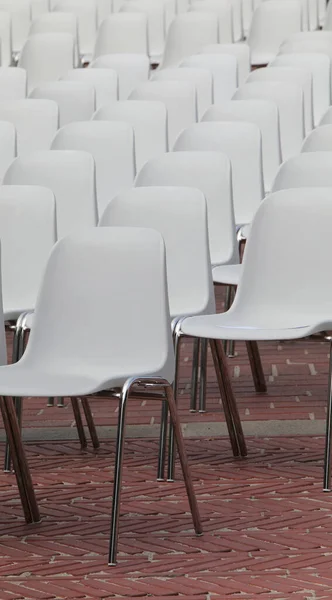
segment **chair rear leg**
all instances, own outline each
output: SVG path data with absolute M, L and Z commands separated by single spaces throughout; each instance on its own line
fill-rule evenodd
M 326 430 L 325 445 L 324 468 L 324 474 L 323 491 L 331 491 L 331 464 L 332 442 L 332 343 L 331 341 L 330 346 L 329 372 L 328 391 L 327 414 L 326 419 Z
M 267 388 L 261 360 L 257 342 L 255 341 L 250 341 L 246 342 L 246 346 L 250 364 L 253 379 L 256 392 L 261 393 L 267 393 Z
M 190 411 L 195 412 L 197 408 L 198 381 L 199 379 L 199 362 L 200 346 L 200 342 L 199 338 L 195 338 L 193 342 L 193 347 L 192 370 L 191 384 L 190 399 Z
M 199 402 L 199 412 L 206 412 L 206 393 L 207 371 L 207 360 L 208 340 L 202 338 L 201 342 L 200 365 L 200 379 Z
M 164 480 L 166 456 L 167 439 L 168 419 L 168 407 L 167 403 L 164 399 L 162 402 L 161 415 L 160 431 L 159 444 L 158 463 L 157 472 L 157 480 L 162 481 Z
M 92 443 L 94 449 L 98 449 L 100 446 L 100 444 L 97 432 L 93 418 L 88 398 L 84 397 L 82 399 L 81 397 L 81 402 L 83 409 L 86 421 L 91 439 Z
M 72 406 L 74 416 L 77 430 L 79 439 L 81 446 L 82 449 L 87 447 L 87 442 L 84 429 L 81 413 L 80 411 L 78 399 L 75 397 L 71 397 L 73 398 L 70 398 Z

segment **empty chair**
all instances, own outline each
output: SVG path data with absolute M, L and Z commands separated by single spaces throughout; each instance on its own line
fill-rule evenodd
M 9 12 L 0 9 L 0 28 L 1 50 L 1 65 L 4 67 L 10 66 L 12 64 L 13 54 L 12 46 L 11 23 L 11 16 Z
M 202 151 L 206 150 L 223 152 L 228 156 L 231 162 L 232 170 L 233 198 L 236 224 L 239 226 L 250 223 L 264 195 L 262 168 L 262 158 L 261 133 L 257 125 L 253 123 L 235 121 L 233 122 L 203 122 L 193 125 L 184 131 L 180 135 L 174 147 L 174 151 Z
M 150 64 L 147 56 L 136 54 L 112 54 L 101 56 L 91 63 L 89 67 L 103 69 L 108 68 L 113 70 L 117 73 L 118 79 L 118 95 L 120 100 L 127 100 L 129 96 L 139 83 L 147 81 L 149 78 L 149 74 Z
M 48 100 L 23 99 L 8 103 L 0 103 L 0 120 L 11 122 L 16 127 L 17 139 L 17 156 L 36 151 L 49 149 L 55 134 L 58 128 L 59 115 L 58 106 L 54 101 Z
M 25 70 L 21 68 L 9 67 L 0 67 L 0 102 L 10 102 L 22 99 L 26 97 L 27 87 L 27 75 Z
M 207 70 L 203 68 L 184 68 L 168 68 L 156 71 L 152 76 L 152 81 L 186 81 L 190 82 L 195 86 L 197 103 L 197 114 L 199 120 L 202 117 L 205 111 L 211 106 L 212 102 L 213 82 L 211 73 Z
M 116 13 L 106 18 L 99 27 L 94 50 L 94 60 L 100 56 L 115 53 L 124 53 L 149 55 L 148 46 L 147 19 L 146 15 L 141 13 Z
M 251 61 L 252 65 L 265 65 L 277 55 L 280 44 L 293 32 L 301 31 L 302 27 L 302 12 L 300 0 L 290 0 L 286 2 L 280 2 L 277 0 L 268 0 L 260 3 L 254 12 L 252 22 L 247 41 L 251 51 Z
M 325 54 L 332 60 L 332 44 L 330 40 L 324 39 L 318 39 L 306 40 L 296 39 L 293 41 L 287 41 L 282 44 L 279 49 L 279 54 L 289 54 L 294 53 L 299 54 L 301 53 L 310 54 L 314 53 Z
M 244 121 L 256 123 L 261 131 L 262 139 L 262 153 L 264 184 L 265 192 L 270 190 L 275 176 L 281 162 L 281 153 L 279 123 L 279 117 L 277 105 L 273 102 L 265 100 L 234 100 L 218 106 L 211 107 L 204 115 L 203 121 Z
M 84 228 L 95 226 L 97 221 L 97 209 L 95 187 L 95 165 L 93 157 L 88 153 L 80 151 L 53 151 L 34 152 L 28 155 L 16 158 L 7 171 L 4 178 L 4 183 L 8 185 L 34 185 L 48 187 L 54 194 L 56 202 L 57 232 L 58 239 L 74 231 Z
M 10 166 L 16 155 L 16 132 L 15 128 L 13 124 L 7 121 L 0 121 L 0 184 L 3 180 L 3 178 L 9 166 Z
M 332 123 L 332 107 L 329 107 L 325 113 L 324 114 L 319 124 L 320 125 L 324 125 Z
M 218 43 L 218 22 L 213 13 L 193 12 L 189 12 L 177 16 L 173 21 L 170 26 L 167 34 L 163 59 L 160 68 L 164 68 L 178 65 L 187 57 L 200 52 L 206 45 Z
M 137 100 L 155 100 L 163 102 L 166 105 L 168 118 L 168 140 L 169 148 L 172 148 L 175 141 L 182 130 L 197 120 L 196 99 L 196 91 L 195 87 L 192 83 L 185 81 L 152 81 L 140 84 L 131 94 L 130 99 Z
M 220 152 L 176 152 L 168 153 L 145 164 L 137 176 L 134 185 L 138 187 L 157 186 L 180 186 L 197 188 L 203 193 L 207 202 L 210 255 L 212 264 L 236 264 L 239 260 L 238 247 L 236 239 L 234 214 L 232 194 L 231 168 L 229 158 Z
M 286 162 L 282 164 L 276 176 L 272 191 L 277 191 L 283 189 L 294 188 L 317 187 L 332 187 L 332 152 L 328 151 L 315 152 L 304 152 L 287 160 Z
M 314 130 L 308 135 L 303 144 L 302 148 L 302 152 L 332 151 L 332 124 L 327 124 L 319 127 Z
M 75 43 L 74 38 L 69 34 L 59 33 L 35 34 L 26 41 L 21 53 L 19 61 L 19 66 L 27 70 L 28 82 L 28 91 L 30 92 L 36 87 L 40 85 L 51 81 L 55 81 L 64 75 L 74 67 L 74 57 Z
M 211 54 L 205 54 L 194 55 L 189 57 L 182 62 L 180 66 L 185 67 L 205 69 L 211 73 L 213 80 L 213 103 L 217 104 L 231 99 L 237 87 L 237 61 L 235 57 L 231 55 Z
M 215 13 L 218 20 L 218 41 L 224 43 L 231 43 L 235 40 L 234 33 L 235 26 L 239 23 L 234 21 L 233 2 L 230 0 L 193 0 L 190 4 L 190 11 L 197 12 L 203 12 L 205 13 L 210 12 Z
M 116 71 L 112 69 L 91 69 L 86 68 L 82 69 L 72 69 L 61 79 L 67 81 L 77 81 L 89 86 L 93 86 L 95 91 L 95 103 L 97 109 L 108 103 L 116 101 L 118 97 L 118 79 Z
M 278 55 L 269 66 L 274 67 L 294 67 L 309 70 L 312 75 L 312 97 L 314 121 L 314 125 L 317 125 L 330 104 L 330 99 L 331 95 L 330 90 L 331 59 L 326 55 L 318 53 L 291 53 Z
M 95 89 L 91 84 L 87 84 L 76 81 L 56 81 L 36 87 L 31 93 L 29 97 L 37 99 L 47 99 L 55 101 L 59 107 L 59 123 L 60 127 L 72 122 L 77 121 L 87 120 L 91 118 L 95 110 L 96 105 L 95 100 Z
M 221 43 L 219 44 L 214 44 L 208 45 L 203 48 L 201 52 L 209 55 L 214 54 L 227 54 L 235 56 L 237 61 L 237 85 L 242 85 L 248 76 L 250 72 L 250 49 L 248 45 L 244 43 L 238 44 L 229 44 Z
M 75 41 L 75 63 L 78 64 L 80 52 L 78 42 L 77 18 L 73 13 L 59 12 L 48 12 L 43 14 L 32 22 L 29 32 L 29 37 L 37 34 L 60 33 L 71 35 Z
M 151 63 L 159 63 L 163 53 L 165 40 L 165 21 L 166 15 L 164 2 L 161 0 L 155 2 L 154 0 L 126 0 L 120 10 L 121 12 L 136 13 L 134 12 L 143 13 L 147 18 L 148 47 Z
M 134 133 L 135 155 L 136 170 L 139 171 L 146 162 L 151 159 L 159 156 L 166 152 L 168 148 L 167 141 L 167 113 L 165 105 L 161 102 L 155 101 L 119 101 L 103 107 L 96 112 L 93 118 L 99 121 L 119 121 L 129 123 L 133 129 Z
M 100 216 L 108 203 L 115 195 L 132 186 L 135 175 L 134 152 L 134 140 L 133 129 L 128 123 L 116 122 L 89 121 L 87 122 L 73 123 L 59 130 L 52 144 L 52 150 L 82 150 L 88 152 L 93 156 L 96 167 L 96 182 L 98 211 Z
M 30 0 L 0 0 L 0 11 L 4 11 L 10 13 L 11 22 L 12 44 L 12 51 L 17 56 L 20 52 L 28 36 L 31 20 L 31 5 Z
M 90 60 L 93 53 L 95 40 L 97 29 L 97 7 L 96 0 L 56 0 L 53 11 L 59 11 L 63 13 L 67 12 L 75 15 L 77 19 L 77 24 L 78 44 L 80 53 L 84 60 Z
M 316 31 L 310 32 L 302 31 L 295 32 L 283 40 L 283 44 L 290 42 L 298 42 L 298 41 L 310 43 L 314 41 L 321 41 L 332 42 L 332 32 L 319 30 L 320 31 Z
M 313 126 L 312 87 L 312 77 L 311 73 L 308 69 L 287 67 L 276 67 L 272 69 L 268 68 L 254 70 L 249 76 L 247 80 L 248 83 L 256 81 L 279 81 L 292 83 L 300 86 L 303 92 L 304 108 L 304 114 L 305 132 L 308 133 L 312 130 Z
M 302 89 L 297 85 L 293 83 L 273 81 L 269 81 L 259 82 L 255 81 L 246 84 L 237 90 L 234 96 L 234 100 L 259 99 L 267 100 L 275 102 L 278 107 L 279 114 L 282 160 L 285 160 L 291 156 L 296 154 L 300 151 L 304 137 L 304 118 L 303 95 Z

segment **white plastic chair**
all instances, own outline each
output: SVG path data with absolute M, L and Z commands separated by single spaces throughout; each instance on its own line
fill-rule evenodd
M 304 31 L 300 32 L 300 31 L 293 33 L 284 40 L 283 43 L 294 42 L 298 42 L 298 41 L 310 43 L 314 41 L 321 42 L 319 41 L 332 42 L 332 32 L 321 30 L 317 31 L 309 32 Z
M 20 55 L 19 66 L 27 70 L 28 82 L 28 90 L 29 92 L 36 87 L 48 82 L 55 81 L 65 74 L 74 67 L 74 62 L 75 40 L 71 35 L 60 33 L 35 34 L 27 40 Z
M 167 68 L 153 72 L 151 79 L 153 81 L 183 81 L 192 83 L 195 87 L 196 91 L 197 109 L 197 114 L 198 120 L 202 117 L 204 113 L 212 104 L 213 82 L 212 75 L 207 69 L 201 68 L 186 68 L 186 64 L 181 68 Z
M 105 55 L 98 58 L 90 64 L 90 67 L 104 69 L 108 68 L 116 71 L 118 78 L 118 94 L 120 100 L 127 100 L 129 96 L 139 83 L 146 82 L 149 78 L 150 63 L 147 56 L 136 54 L 111 54 L 109 55 Z
M 293 41 L 287 41 L 282 44 L 279 49 L 279 55 L 286 54 L 296 53 L 297 54 L 306 53 L 304 54 L 313 53 L 324 54 L 328 56 L 331 61 L 332 57 L 332 44 L 330 40 L 324 39 L 314 39 L 310 40 L 302 39 L 296 39 Z
M 93 86 L 95 90 L 95 103 L 97 109 L 111 102 L 115 102 L 118 97 L 118 77 L 116 71 L 112 69 L 93 69 L 83 68 L 81 69 L 73 69 L 64 76 L 63 75 L 62 80 L 67 81 L 77 81 L 89 86 Z
M 0 9 L 0 28 L 1 50 L 1 65 L 4 67 L 10 66 L 12 64 L 13 54 L 12 44 L 11 25 L 11 16 L 9 12 Z
M 298 189 L 300 190 L 287 190 L 274 194 L 265 200 L 258 211 L 252 225 L 252 233 L 248 241 L 243 263 L 243 272 L 234 303 L 228 312 L 216 315 L 188 318 L 181 322 L 178 332 L 186 335 L 217 339 L 262 340 L 298 339 L 331 329 L 332 323 L 331 305 L 329 299 L 331 295 L 331 279 L 325 275 L 329 272 L 330 260 L 330 226 L 332 215 L 331 190 L 316 189 L 312 190 Z M 330 363 L 324 479 L 324 491 L 330 490 L 331 459 L 330 455 L 331 441 L 331 365 Z M 300 235 L 301 244 L 297 243 Z
M 308 135 L 303 144 L 301 152 L 332 151 L 332 124 L 327 124 L 319 127 L 315 129 Z
M 291 156 L 300 152 L 304 137 L 304 118 L 303 95 L 302 89 L 297 85 L 292 83 L 267 81 L 261 82 L 256 81 L 246 84 L 238 89 L 234 96 L 234 100 L 259 99 L 273 101 L 278 106 L 279 114 L 282 159 L 285 160 Z
M 53 11 L 66 12 L 74 14 L 77 18 L 78 32 L 78 42 L 79 50 L 84 62 L 91 59 L 93 53 L 96 34 L 97 32 L 97 7 L 96 0 L 56 0 Z
M 24 99 L 9 103 L 0 103 L 0 120 L 11 122 L 15 127 L 17 135 L 17 156 L 41 150 L 48 150 L 58 128 L 59 115 L 58 107 L 56 103 L 50 100 L 44 100 Z
M 165 153 L 168 149 L 167 140 L 167 113 L 165 105 L 161 102 L 153 101 L 131 101 L 121 101 L 104 106 L 95 113 L 93 119 L 99 121 L 119 121 L 128 123 L 133 128 L 134 134 L 135 156 L 136 170 L 139 171 L 144 164 L 149 160 Z
M 13 67 L 0 67 L 0 102 L 11 102 L 22 99 L 26 98 L 27 86 L 27 74 L 25 70 L 21 68 Z
M 275 103 L 265 100 L 234 100 L 218 106 L 211 107 L 205 114 L 202 121 L 245 121 L 254 123 L 259 127 L 262 137 L 262 155 L 264 182 L 265 192 L 270 190 L 275 176 L 281 162 L 281 152 L 278 109 Z
M 120 10 L 120 12 L 136 13 L 134 12 L 143 13 L 147 18 L 148 46 L 151 63 L 158 64 L 163 54 L 165 41 L 165 21 L 166 17 L 165 4 L 160 0 L 126 0 Z
M 92 156 L 86 152 L 78 151 L 53 151 L 34 152 L 22 157 L 16 158 L 7 171 L 3 181 L 5 185 L 36 185 L 46 187 L 53 191 L 56 200 L 57 234 L 58 239 L 72 232 L 85 228 L 95 226 L 97 221 L 97 210 L 95 186 L 95 164 Z
M 13 124 L 7 121 L 0 121 L 0 183 L 1 183 L 6 172 L 9 166 L 10 166 L 16 155 L 16 132 L 15 128 Z
M 218 41 L 224 43 L 232 43 L 234 40 L 234 16 L 232 2 L 231 0 L 193 0 L 190 4 L 190 11 L 195 12 L 214 13 L 218 20 Z
M 79 61 L 80 51 L 78 39 L 78 25 L 76 16 L 72 13 L 60 12 L 48 12 L 41 15 L 39 18 L 34 20 L 31 24 L 29 32 L 29 38 L 37 34 L 44 34 L 53 33 L 67 34 L 72 36 L 75 42 L 75 64 L 78 65 Z
M 166 38 L 164 55 L 161 64 L 161 68 L 177 66 L 186 58 L 201 51 L 206 45 L 218 43 L 218 22 L 213 13 L 198 12 L 190 12 L 178 15 L 173 21 L 170 26 Z
M 325 113 L 324 114 L 319 124 L 320 125 L 324 125 L 332 123 L 332 107 L 329 107 Z
M 331 60 L 327 55 L 316 53 L 291 53 L 278 55 L 269 66 L 272 67 L 288 67 L 303 68 L 309 70 L 312 75 L 313 99 L 312 97 L 314 120 L 314 125 L 317 125 L 330 104 L 331 92 L 330 80 L 331 66 Z
M 139 13 L 116 13 L 106 18 L 102 23 L 99 28 L 95 44 L 94 53 L 94 60 L 100 56 L 115 53 L 124 53 L 149 55 L 148 46 L 147 19 L 146 15 Z
M 251 61 L 252 65 L 265 65 L 273 59 L 277 55 L 280 44 L 294 32 L 301 31 L 302 27 L 302 15 L 301 2 L 297 0 L 288 0 L 284 2 L 277 0 L 268 0 L 260 3 L 254 12 L 251 26 L 248 37 L 247 42 L 251 50 Z
M 237 84 L 242 85 L 247 78 L 250 72 L 250 49 L 248 45 L 244 43 L 238 44 L 227 44 L 221 43 L 219 44 L 212 44 L 204 47 L 201 52 L 207 54 L 223 54 L 235 56 L 237 61 Z
M 195 69 L 205 69 L 211 73 L 213 80 L 213 102 L 211 100 L 210 105 L 213 103 L 218 104 L 231 99 L 237 87 L 237 61 L 235 56 L 218 54 L 201 54 L 190 56 L 181 63 L 180 67 L 189 67 Z
M 200 534 L 202 529 L 171 385 L 174 377 L 174 361 L 167 293 L 165 250 L 161 235 L 153 230 L 115 227 L 111 228 L 96 228 L 66 238 L 56 245 L 49 259 L 36 308 L 34 329 L 23 358 L 8 369 L 0 368 L 0 390 L 3 396 L 87 396 L 102 390 L 115 389 L 120 393 L 114 479 L 109 564 L 116 564 L 126 403 L 134 388 L 144 392 L 148 386 L 161 390 L 169 405 L 195 529 Z M 105 316 L 106 325 L 102 328 L 95 328 L 96 314 Z M 14 446 L 22 446 L 17 426 Z M 149 295 L 146 285 L 141 285 L 149 272 Z M 6 403 L 13 408 L 11 397 Z M 115 294 L 114 289 L 121 289 L 121 294 Z M 66 302 L 59 302 L 59 296 Z
M 181 133 L 174 147 L 174 151 L 217 151 L 225 153 L 230 158 L 232 169 L 232 180 L 235 223 L 240 226 L 250 223 L 264 195 L 262 168 L 262 154 L 261 133 L 257 125 L 253 123 L 236 121 L 232 122 L 203 122 L 193 125 Z
M 196 91 L 195 87 L 192 83 L 185 81 L 152 81 L 140 84 L 130 95 L 130 99 L 137 100 L 155 100 L 163 102 L 166 105 L 168 117 L 168 140 L 169 148 L 172 148 L 180 132 L 185 128 L 197 120 L 196 97 Z
M 0 11 L 9 12 L 11 17 L 12 45 L 12 50 L 15 55 L 19 54 L 28 36 L 31 20 L 31 4 L 30 0 L 0 0 Z
M 308 69 L 287 67 L 281 67 L 257 69 L 250 74 L 247 80 L 248 83 L 256 81 L 279 81 L 299 85 L 301 88 L 303 93 L 304 107 L 304 116 L 305 132 L 308 133 L 313 129 L 313 112 L 312 99 L 313 95 L 312 86 L 312 74 Z
M 90 84 L 74 81 L 54 81 L 37 87 L 31 92 L 30 97 L 36 99 L 46 99 L 55 101 L 58 105 L 59 109 L 59 126 L 61 127 L 75 121 L 80 121 L 89 120 L 92 116 L 96 107 L 96 99 L 95 88 Z
M 291 158 L 281 165 L 274 182 L 272 191 L 277 191 L 290 188 L 323 187 L 332 187 L 332 154 L 330 151 L 326 152 L 323 151 L 317 152 L 304 152 L 296 156 Z M 314 210 L 316 213 L 317 207 L 314 203 Z M 298 232 L 295 237 L 298 238 Z
M 54 139 L 52 146 L 52 150 L 82 150 L 89 153 L 93 156 L 96 167 L 96 183 L 98 212 L 100 216 L 105 207 L 114 196 L 132 186 L 135 175 L 134 148 L 134 136 L 132 127 L 126 122 L 87 121 L 85 122 L 73 123 L 59 130 Z

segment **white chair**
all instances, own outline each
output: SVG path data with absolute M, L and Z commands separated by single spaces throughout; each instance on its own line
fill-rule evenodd
M 324 125 L 332 123 L 332 107 L 329 107 L 325 113 L 324 114 L 319 124 L 320 125 Z
M 11 17 L 12 47 L 13 52 L 17 57 L 27 39 L 31 21 L 31 4 L 30 0 L 0 0 L 0 11 L 9 12 Z
M 303 93 L 304 109 L 304 116 L 305 132 L 308 133 L 313 129 L 313 115 L 312 98 L 313 94 L 312 89 L 312 74 L 308 69 L 287 67 L 276 67 L 272 69 L 268 68 L 258 69 L 252 72 L 249 76 L 247 80 L 248 83 L 256 81 L 260 82 L 265 81 L 279 81 L 299 85 L 301 88 Z
M 163 54 L 165 41 L 165 21 L 166 15 L 164 3 L 160 0 L 155 2 L 154 0 L 126 0 L 120 10 L 120 12 L 136 13 L 143 13 L 147 19 L 148 45 L 150 60 L 152 64 L 158 64 Z
M 307 69 L 311 72 L 312 77 L 313 99 L 312 97 L 314 120 L 314 125 L 317 125 L 330 104 L 331 92 L 331 86 L 330 82 L 331 74 L 331 60 L 327 55 L 316 53 L 292 53 L 288 54 L 283 54 L 279 55 L 270 63 L 269 67 L 291 67 Z
M 272 191 L 277 191 L 290 188 L 321 187 L 332 187 L 332 153 L 328 151 L 304 152 L 287 160 L 286 162 L 282 164 L 276 176 Z M 314 203 L 314 213 L 318 209 Z M 298 232 L 296 236 L 298 239 Z
M 83 62 L 89 61 L 92 57 L 97 29 L 97 7 L 96 0 L 56 0 L 53 11 L 58 11 L 63 13 L 67 12 L 75 15 L 77 19 L 77 24 L 78 28 L 77 32 L 78 36 L 78 46 Z
M 93 119 L 99 121 L 119 121 L 128 123 L 133 128 L 134 134 L 135 156 L 136 171 L 138 172 L 147 161 L 163 154 L 167 151 L 167 113 L 165 105 L 161 102 L 153 101 L 137 101 L 132 100 L 116 102 L 103 107 L 96 112 Z
M 262 154 L 261 133 L 257 125 L 253 123 L 235 121 L 233 122 L 203 122 L 191 126 L 180 134 L 174 147 L 174 151 L 217 151 L 225 153 L 230 158 L 232 169 L 232 181 L 235 222 L 238 227 L 250 223 L 264 195 L 262 168 Z
M 149 78 L 150 63 L 148 57 L 140 54 L 112 54 L 101 56 L 91 63 L 90 66 L 95 69 L 98 68 L 104 69 L 108 68 L 116 71 L 118 78 L 118 94 L 120 100 L 127 100 L 129 96 L 139 83 L 146 82 Z
M 194 85 L 196 90 L 197 110 L 197 117 L 199 121 L 204 113 L 212 104 L 213 82 L 212 76 L 210 72 L 203 68 L 187 68 L 184 64 L 182 68 L 167 68 L 159 70 L 152 74 L 151 81 L 180 81 L 189 82 Z
M 75 81 L 80 82 L 86 85 L 93 86 L 95 90 L 95 99 L 96 109 L 97 109 L 109 103 L 117 101 L 118 95 L 118 77 L 115 70 L 105 68 L 93 69 L 83 68 L 81 69 L 73 69 L 64 76 L 63 75 L 62 80 L 67 81 Z
M 49 149 L 55 134 L 58 128 L 59 114 L 58 107 L 56 103 L 50 100 L 21 99 L 10 103 L 0 103 L 0 120 L 11 122 L 15 127 L 17 135 L 17 156 L 36 151 Z
M 291 156 L 300 152 L 304 137 L 304 118 L 303 95 L 302 89 L 296 84 L 285 82 L 269 81 L 259 82 L 255 81 L 247 84 L 238 89 L 234 96 L 234 100 L 259 99 L 266 100 L 275 102 L 278 107 L 279 113 L 280 130 L 282 159 L 285 160 Z
M 86 152 L 76 151 L 53 151 L 34 152 L 22 157 L 16 158 L 7 171 L 3 181 L 5 185 L 36 185 L 46 187 L 53 191 L 56 201 L 57 235 L 58 239 L 72 232 L 89 227 L 95 226 L 97 221 L 97 210 L 95 184 L 95 164 L 92 156 Z
M 235 56 L 237 61 L 237 85 L 242 85 L 247 78 L 250 72 L 250 49 L 248 45 L 244 43 L 238 44 L 229 44 L 221 43 L 219 44 L 212 44 L 204 47 L 201 52 L 207 54 L 223 54 Z
M 231 0 L 193 0 L 190 4 L 190 11 L 194 12 L 215 13 L 218 20 L 218 41 L 222 43 L 232 43 L 234 40 L 234 16 L 232 2 Z
M 161 68 L 177 66 L 187 57 L 200 52 L 206 45 L 218 43 L 218 22 L 213 13 L 198 12 L 190 12 L 178 15 L 173 21 L 170 26 L 166 38 L 164 55 L 161 64 Z
M 294 32 L 283 41 L 283 43 L 294 42 L 300 42 L 298 41 L 310 43 L 314 41 L 318 42 L 323 41 L 332 43 L 332 32 L 320 30 L 319 31 L 309 32 L 302 31 Z
M 218 104 L 231 99 L 237 87 L 237 61 L 235 56 L 218 54 L 201 54 L 190 56 L 181 63 L 180 67 L 189 67 L 195 69 L 205 69 L 211 73 L 213 80 L 213 99 L 210 103 Z
M 21 68 L 13 67 L 0 67 L 0 102 L 11 102 L 26 98 L 27 86 L 27 74 L 25 70 Z
M 315 129 L 308 135 L 303 144 L 301 152 L 332 151 L 332 124 L 327 124 L 319 127 Z
M 145 228 L 96 228 L 68 237 L 57 244 L 49 259 L 36 308 L 34 330 L 22 359 L 7 370 L 0 368 L 0 390 L 3 396 L 10 396 L 5 405 L 13 409 L 12 396 L 88 396 L 102 390 L 116 389 L 120 393 L 114 479 L 109 564 L 116 564 L 125 417 L 127 400 L 134 388 L 140 391 L 156 388 L 168 402 L 193 519 L 195 531 L 200 534 L 202 529 L 171 385 L 174 378 L 174 360 L 168 303 L 164 242 L 158 232 Z M 15 417 L 15 439 L 12 443 L 13 451 L 22 445 Z M 106 325 L 101 329 L 95 327 L 96 314 L 105 316 Z M 149 293 L 147 298 L 145 280 L 149 272 Z M 31 505 L 31 487 L 26 502 Z M 113 289 L 121 289 L 122 294 L 115 294 Z M 28 487 L 23 478 L 23 489 Z M 67 299 L 59 303 L 59 297 Z
M 194 85 L 187 81 L 151 81 L 149 82 L 140 84 L 130 95 L 130 99 L 137 100 L 155 100 L 163 102 L 166 105 L 168 117 L 168 140 L 169 148 L 172 148 L 180 132 L 185 128 L 197 120 L 196 97 L 196 90 Z
M 95 92 L 95 88 L 90 84 L 74 81 L 56 81 L 54 82 L 46 83 L 37 87 L 31 92 L 30 97 L 36 99 L 46 99 L 55 101 L 58 105 L 59 109 L 59 126 L 61 127 L 75 121 L 80 121 L 89 120 L 92 116 L 96 107 Z
M 48 12 L 41 15 L 39 18 L 32 21 L 29 32 L 29 38 L 37 34 L 58 33 L 67 34 L 72 36 L 75 42 L 75 65 L 79 64 L 80 49 L 78 39 L 78 26 L 75 14 L 63 12 Z
M 9 166 L 10 166 L 16 155 L 16 132 L 15 128 L 13 124 L 7 121 L 0 121 L 0 184 L 3 180 L 3 178 Z
M 332 57 L 332 44 L 330 40 L 324 39 L 314 39 L 310 40 L 302 39 L 296 39 L 293 41 L 286 41 L 280 46 L 278 54 L 280 55 L 285 54 L 289 54 L 294 53 L 299 54 L 303 53 L 308 54 L 308 53 L 313 54 L 313 53 L 324 54 L 328 56 L 331 61 Z
M 1 66 L 4 67 L 10 66 L 12 64 L 13 56 L 12 42 L 11 25 L 11 14 L 8 12 L 0 9 L 0 28 L 1 50 Z
M 275 103 L 265 100 L 235 100 L 220 105 L 211 107 L 205 114 L 202 121 L 245 121 L 254 123 L 259 127 L 262 137 L 262 155 L 264 182 L 264 187 L 266 192 L 270 190 L 275 176 L 281 162 L 281 152 L 278 109 Z
M 302 27 L 302 15 L 301 2 L 297 0 L 290 0 L 286 2 L 279 2 L 279 0 L 270 0 L 261 2 L 254 12 L 252 22 L 247 41 L 251 51 L 251 61 L 252 65 L 265 65 L 273 59 L 277 54 L 281 43 L 294 32 L 301 31 Z
M 27 40 L 22 50 L 18 65 L 27 70 L 28 84 L 28 91 L 31 92 L 35 87 L 58 79 L 74 67 L 74 62 L 75 40 L 71 35 L 60 33 L 35 34 Z
M 116 13 L 106 18 L 102 23 L 99 28 L 95 44 L 94 53 L 94 60 L 100 56 L 116 53 L 124 53 L 149 55 L 148 46 L 147 19 L 146 15 L 139 13 Z
M 100 216 L 105 207 L 114 196 L 132 186 L 135 175 L 134 150 L 134 136 L 132 127 L 128 123 L 118 122 L 86 121 L 88 122 L 73 123 L 59 130 L 54 139 L 52 146 L 52 150 L 82 150 L 89 153 L 93 156 L 96 167 L 96 183 L 98 212 Z

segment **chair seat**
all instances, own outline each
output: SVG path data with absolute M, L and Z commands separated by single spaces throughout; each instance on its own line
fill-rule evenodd
M 212 271 L 213 279 L 214 283 L 217 283 L 237 286 L 238 285 L 242 269 L 242 264 L 236 264 L 234 265 L 222 265 L 214 267 Z

